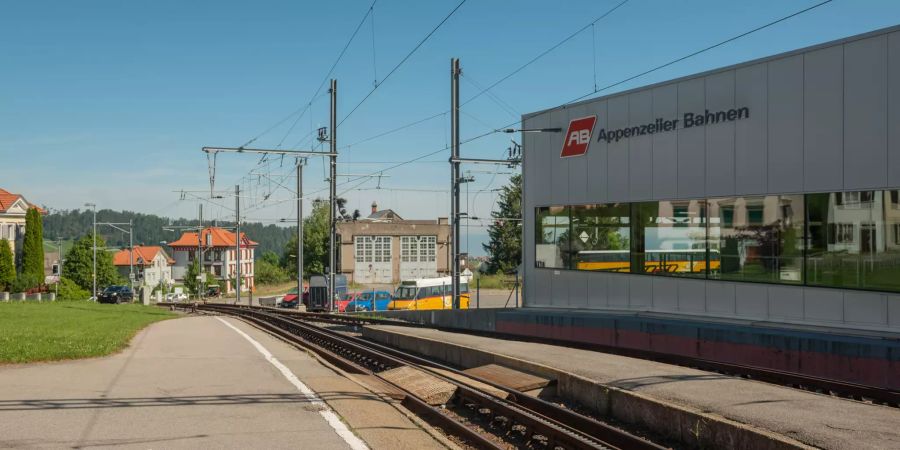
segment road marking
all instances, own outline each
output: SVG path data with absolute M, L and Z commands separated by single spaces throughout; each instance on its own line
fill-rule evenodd
M 354 450 L 368 450 L 368 446 L 364 442 L 351 432 L 332 409 L 318 397 L 316 393 L 296 377 L 290 369 L 283 364 L 276 358 L 262 345 L 250 336 L 227 321 L 220 317 L 216 318 L 232 329 L 252 344 L 265 358 L 269 362 L 282 373 L 282 375 L 302 393 L 309 400 L 311 404 L 319 409 L 319 413 L 341 438 Z

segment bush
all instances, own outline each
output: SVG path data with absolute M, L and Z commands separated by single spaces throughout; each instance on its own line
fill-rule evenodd
M 255 263 L 254 276 L 257 283 L 262 285 L 267 284 L 276 284 L 285 282 L 289 280 L 289 276 L 285 270 L 267 260 L 260 260 Z
M 11 285 L 11 291 L 18 293 L 30 293 L 38 291 L 40 289 L 35 289 L 42 285 L 43 281 L 42 277 L 38 277 L 33 275 L 23 274 L 19 275 Z
M 91 297 L 91 293 L 87 290 L 83 289 L 76 283 L 72 280 L 64 277 L 62 277 L 58 284 L 58 300 L 86 300 Z

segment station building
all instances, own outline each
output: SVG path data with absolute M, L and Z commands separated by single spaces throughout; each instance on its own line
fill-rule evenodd
M 522 116 L 524 129 L 542 129 L 540 133 L 523 133 L 524 257 L 524 309 L 491 313 L 492 331 L 655 351 L 774 368 L 900 389 L 900 191 L 900 30 L 899 26 Z
M 523 134 L 525 219 L 524 236 L 525 306 L 648 312 L 900 332 L 900 28 L 892 28 L 523 116 L 523 129 L 557 128 L 561 131 Z

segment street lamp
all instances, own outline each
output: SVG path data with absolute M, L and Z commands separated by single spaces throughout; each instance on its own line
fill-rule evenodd
M 96 232 L 96 203 L 85 203 L 84 207 L 90 207 L 93 211 L 93 240 L 92 244 L 93 256 L 93 267 L 92 271 L 93 287 L 93 300 L 97 302 L 97 266 L 96 251 L 97 253 L 96 240 L 97 237 Z

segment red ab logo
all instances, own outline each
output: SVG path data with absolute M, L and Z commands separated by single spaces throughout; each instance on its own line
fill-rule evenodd
M 596 116 L 590 116 L 570 121 L 562 151 L 560 156 L 565 157 L 580 156 L 586 153 L 590 144 L 592 132 L 596 120 Z

